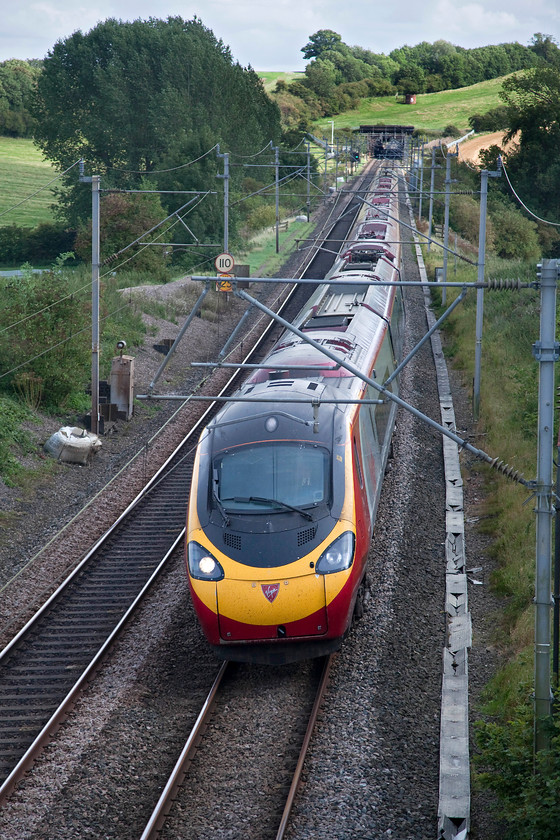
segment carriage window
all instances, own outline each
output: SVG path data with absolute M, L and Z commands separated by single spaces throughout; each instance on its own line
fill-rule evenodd
M 282 508 L 272 500 L 301 508 L 327 501 L 329 494 L 329 455 L 326 449 L 318 446 L 302 444 L 282 444 L 276 443 L 239 447 L 221 455 L 214 460 L 215 491 L 220 501 L 227 510 L 247 510 L 265 512 L 279 512 Z M 250 497 L 258 497 L 261 501 L 249 501 Z M 266 505 L 262 500 L 271 500 Z

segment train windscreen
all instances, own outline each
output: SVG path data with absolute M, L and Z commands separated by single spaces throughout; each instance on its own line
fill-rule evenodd
M 213 471 L 214 493 L 223 507 L 228 511 L 259 513 L 281 512 L 291 507 L 303 508 L 327 501 L 329 494 L 329 452 L 322 447 L 300 443 L 267 443 L 234 448 L 220 455 L 214 460 Z

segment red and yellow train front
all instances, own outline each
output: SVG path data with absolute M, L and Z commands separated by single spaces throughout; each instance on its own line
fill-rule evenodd
M 275 439 L 244 440 L 222 448 L 218 434 L 210 435 L 199 448 L 195 464 L 187 530 L 187 561 L 192 601 L 206 637 L 222 658 L 277 661 L 321 654 L 336 649 L 349 626 L 365 558 L 356 559 L 356 512 L 354 504 L 352 450 L 347 433 L 333 434 L 332 416 L 317 438 L 297 427 L 278 411 L 268 418 L 270 428 L 274 425 Z M 291 438 L 282 437 L 281 430 L 293 432 Z

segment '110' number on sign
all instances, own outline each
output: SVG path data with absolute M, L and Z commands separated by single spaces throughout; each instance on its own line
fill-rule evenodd
M 219 273 L 227 273 L 231 272 L 234 266 L 235 262 L 233 257 L 228 253 L 221 253 L 215 260 L 215 266 Z

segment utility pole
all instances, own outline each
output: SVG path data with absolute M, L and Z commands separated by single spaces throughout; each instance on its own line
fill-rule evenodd
M 543 260 L 540 273 L 541 302 L 540 329 L 540 339 L 533 347 L 533 353 L 539 364 L 539 403 L 536 505 L 537 521 L 535 597 L 535 697 L 534 706 L 534 753 L 551 746 L 548 725 L 552 712 L 552 695 L 550 681 L 551 617 L 552 598 L 551 593 L 551 560 L 553 503 L 552 498 L 553 439 L 554 423 L 554 368 L 559 356 L 559 346 L 555 339 L 556 321 L 556 298 L 558 275 L 558 260 Z
M 419 201 L 419 205 L 418 216 L 420 221 L 422 215 L 422 209 L 423 187 L 424 161 L 424 141 L 422 141 L 420 152 L 420 180 Z
M 93 434 L 99 434 L 99 345 L 100 341 L 99 330 L 99 298 L 100 244 L 100 175 L 84 176 L 84 162 L 82 158 L 79 165 L 79 182 L 91 183 L 92 187 L 92 334 L 91 343 L 92 349 L 91 372 L 91 414 L 90 429 Z
M 229 254 L 229 180 L 230 176 L 229 171 L 229 153 L 220 154 L 218 145 L 217 157 L 224 160 L 224 174 L 218 174 L 216 177 L 224 180 L 224 234 L 223 238 L 224 244 L 224 252 Z
M 335 192 L 338 188 L 338 175 L 339 153 L 339 143 L 337 138 L 336 150 L 335 155 Z
M 430 181 L 429 217 L 428 239 L 427 249 L 430 253 L 432 232 L 433 210 L 434 179 L 436 166 L 435 163 L 435 158 L 436 148 L 432 146 L 431 174 Z
M 276 230 L 276 253 L 279 253 L 279 147 L 274 147 L 275 155 L 275 208 Z
M 479 419 L 480 405 L 480 393 L 482 346 L 483 317 L 484 301 L 484 289 L 480 286 L 477 290 L 477 303 L 475 329 L 475 363 L 473 393 L 473 417 L 475 421 Z M 487 203 L 488 177 L 501 177 L 501 158 L 499 158 L 497 170 L 491 172 L 487 170 L 481 170 L 480 214 L 479 227 L 478 272 L 477 280 L 479 284 L 484 283 Z
M 311 221 L 310 220 L 310 180 L 311 176 L 310 169 L 310 143 L 308 142 L 306 143 L 307 149 L 307 179 L 306 202 L 307 222 Z
M 444 219 L 444 243 L 443 266 L 443 278 L 442 299 L 442 305 L 446 305 L 446 290 L 447 274 L 448 252 L 449 226 L 449 214 L 450 192 L 450 188 L 452 181 L 450 177 L 451 157 L 458 157 L 458 146 L 455 153 L 448 152 L 446 158 L 445 198 Z

